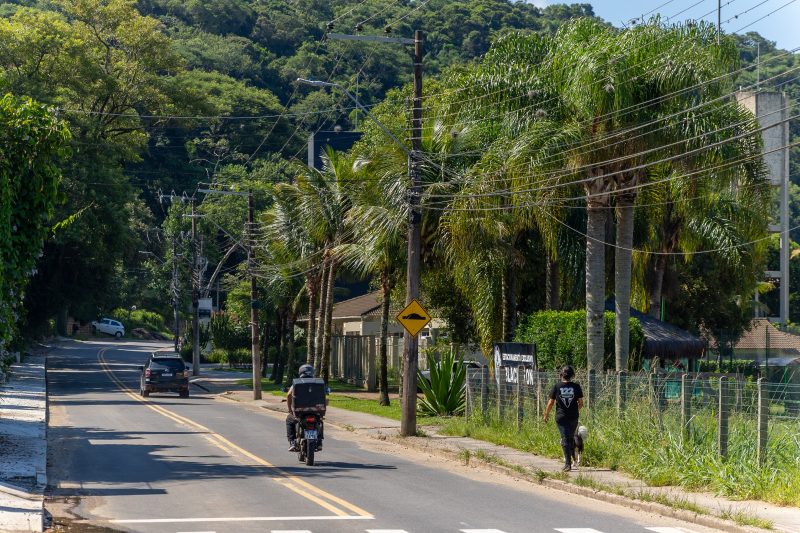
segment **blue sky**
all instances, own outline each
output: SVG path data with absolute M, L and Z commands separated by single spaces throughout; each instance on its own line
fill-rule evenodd
M 768 40 L 776 41 L 779 48 L 790 49 L 800 47 L 800 32 L 797 27 L 800 22 L 800 0 L 722 0 L 722 29 L 727 33 L 746 33 L 750 31 L 756 31 Z M 664 17 L 672 17 L 676 20 L 697 19 L 702 17 L 716 24 L 717 0 L 569 0 L 565 2 L 557 2 L 550 0 L 533 0 L 533 3 L 541 7 L 549 4 L 581 2 L 591 3 L 597 15 L 619 27 L 633 19 L 654 10 Z M 756 23 L 756 20 L 786 4 L 787 5 L 773 14 Z M 743 26 L 754 24 L 740 31 Z M 705 17 L 701 16 L 712 13 Z

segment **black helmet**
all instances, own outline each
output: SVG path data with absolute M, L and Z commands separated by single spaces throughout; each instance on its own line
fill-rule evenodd
M 572 366 L 568 365 L 565 365 L 562 369 L 560 373 L 561 378 L 566 380 L 570 380 L 571 379 L 575 376 L 575 372 Z
M 305 364 L 299 367 L 299 378 L 314 378 L 314 366 L 307 364 Z

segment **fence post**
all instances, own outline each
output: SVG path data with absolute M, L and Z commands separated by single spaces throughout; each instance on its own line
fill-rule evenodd
M 661 407 L 658 388 L 658 378 L 656 373 L 652 372 L 648 376 L 648 389 L 651 400 L 651 404 L 654 409 L 658 426 L 660 431 L 663 431 L 663 425 Z
M 542 413 L 543 408 L 541 399 L 542 391 L 542 385 L 541 372 L 537 370 L 536 373 L 535 385 L 536 389 L 535 393 L 536 409 L 536 414 L 537 420 L 542 418 L 543 411 Z
M 618 416 L 622 416 L 625 409 L 626 397 L 626 371 L 618 371 L 616 378 L 616 382 L 617 408 Z
M 524 417 L 524 398 L 523 394 L 524 388 L 523 389 L 524 371 L 524 366 L 521 365 L 517 367 L 517 385 L 516 389 L 517 401 L 517 429 L 521 431 Z
M 686 373 L 681 376 L 681 416 L 682 432 L 684 443 L 688 442 L 690 434 L 691 404 L 691 392 L 689 389 L 689 377 Z
M 483 366 L 481 374 L 481 412 L 484 422 L 486 421 L 488 408 L 488 391 L 489 369 L 487 366 Z
M 496 369 L 497 375 L 497 381 L 498 385 L 497 390 L 497 411 L 498 419 L 502 422 L 504 415 L 504 405 L 506 393 L 505 372 L 505 367 L 501 366 Z
M 466 370 L 465 385 L 465 421 L 468 423 L 471 417 L 472 405 L 472 396 L 470 378 L 470 370 L 468 367 Z
M 728 448 L 729 418 L 728 380 L 725 376 L 719 377 L 719 398 L 718 421 L 718 445 L 719 455 L 724 458 L 727 457 Z
M 366 354 L 365 361 L 366 365 L 365 376 L 365 387 L 369 392 L 373 392 L 377 390 L 377 386 L 376 357 L 377 359 L 376 340 L 380 337 L 369 336 L 362 340 L 362 346 L 366 343 Z
M 758 427 L 757 434 L 758 442 L 757 457 L 759 466 L 763 466 L 766 460 L 766 456 L 768 432 L 768 396 L 765 387 L 766 382 L 764 378 L 757 379 L 758 403 Z

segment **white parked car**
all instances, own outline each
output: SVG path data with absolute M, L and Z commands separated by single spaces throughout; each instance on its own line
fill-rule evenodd
M 114 336 L 117 338 L 121 338 L 125 333 L 124 326 L 119 322 L 115 320 L 107 318 L 104 318 L 98 321 L 92 321 L 92 332 L 95 334 L 99 332 Z

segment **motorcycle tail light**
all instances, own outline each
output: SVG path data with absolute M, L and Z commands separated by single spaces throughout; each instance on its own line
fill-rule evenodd
M 151 375 L 151 371 L 150 369 L 146 369 L 145 372 L 145 377 L 150 377 Z
M 316 418 L 314 416 L 310 416 L 310 415 L 306 417 L 306 422 L 308 426 L 313 426 L 315 423 L 316 422 Z

